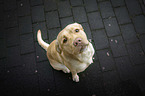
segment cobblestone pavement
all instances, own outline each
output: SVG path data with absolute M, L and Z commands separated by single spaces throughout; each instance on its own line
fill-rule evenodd
M 1 96 L 145 96 L 145 0 L 0 0 L 0 69 L 0 88 Z M 94 63 L 86 69 L 86 71 L 79 74 L 80 78 L 80 82 L 76 83 L 72 81 L 71 74 L 65 74 L 61 71 L 57 71 L 52 68 L 49 63 L 46 56 L 46 52 L 38 44 L 36 38 L 36 33 L 38 29 L 42 29 L 42 35 L 44 40 L 49 43 L 54 40 L 59 32 L 67 25 L 74 22 L 82 24 L 89 39 L 91 39 L 95 49 L 95 58 Z

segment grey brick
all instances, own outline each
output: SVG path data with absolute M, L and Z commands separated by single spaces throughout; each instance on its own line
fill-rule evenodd
M 5 22 L 5 26 L 6 28 L 13 27 L 17 26 L 18 25 L 17 21 L 18 23 L 17 12 L 16 10 L 12 10 L 12 11 L 5 12 L 5 19 L 4 17 Z
M 48 60 L 47 57 L 46 52 L 47 51 L 43 49 L 38 43 L 38 42 L 35 43 L 36 53 L 36 60 L 37 62 L 41 61 Z M 47 43 L 49 41 L 43 40 Z
M 115 11 L 117 19 L 120 25 L 121 24 L 127 23 L 131 22 L 131 21 L 128 14 L 127 9 L 124 7 L 119 7 L 121 8 L 116 8 Z
M 62 1 L 58 2 L 58 6 L 59 16 L 62 17 L 71 16 L 72 15 L 70 7 L 70 4 L 68 0 L 64 1 Z
M 44 21 L 45 20 L 44 11 L 44 7 L 42 6 L 34 6 L 36 7 L 32 7 L 32 21 L 35 22 Z
M 137 15 L 134 19 L 133 17 L 133 22 L 135 26 L 135 28 L 138 34 L 139 33 L 140 34 L 145 33 L 145 26 L 144 28 L 145 24 L 145 17 L 142 15 L 138 16 Z
M 109 91 L 111 91 L 113 88 L 115 92 L 115 87 L 117 86 L 120 81 L 119 75 L 118 75 L 116 71 L 107 71 L 109 72 L 104 72 L 103 74 L 104 86 L 107 91 L 111 90 Z M 109 93 L 108 92 L 108 94 L 109 94 Z
M 83 22 L 87 22 L 87 18 L 86 13 L 84 7 L 73 7 L 73 13 L 75 22 L 82 23 Z
M 18 46 L 14 46 L 16 47 L 11 47 L 7 48 L 7 59 L 6 66 L 8 67 L 12 67 L 20 65 L 22 65 L 21 59 L 20 56 L 21 58 L 20 53 L 20 47 Z
M 66 27 L 68 24 L 72 24 L 74 21 L 73 22 L 73 17 L 68 17 L 60 19 L 61 23 L 61 25 L 62 29 Z
M 115 69 L 114 68 L 115 61 L 114 63 L 114 61 L 111 53 L 110 50 L 106 49 L 105 50 L 97 51 L 98 57 L 99 57 L 99 61 L 101 66 L 102 71 L 107 71 Z
M 30 0 L 31 4 L 31 6 L 33 6 L 43 4 L 43 0 Z
M 114 7 L 122 6 L 125 5 L 124 0 L 111 0 L 112 3 Z
M 83 27 L 85 32 L 87 35 L 88 39 L 92 39 L 92 36 L 90 28 L 88 23 L 82 23 L 82 27 Z
M 105 19 L 104 22 L 107 33 L 107 34 L 109 37 L 117 35 L 121 34 L 120 33 L 119 27 L 115 18 L 110 18 L 112 19 Z
M 39 74 L 38 73 L 40 84 L 39 83 L 40 87 L 40 91 L 42 96 L 48 95 L 53 96 L 55 91 L 55 85 L 54 78 L 51 78 L 54 76 L 53 71 L 54 70 L 51 66 L 48 61 L 44 61 L 44 62 L 37 63 L 38 72 Z M 48 93 L 49 88 L 50 90 Z
M 46 21 L 48 29 L 51 28 L 60 27 L 59 19 L 57 11 L 52 11 L 54 12 L 50 12 L 46 13 Z
M 17 4 L 18 8 L 17 6 L 18 10 L 18 16 L 23 16 L 30 15 L 30 7 L 29 0 L 19 0 Z
M 128 56 L 124 56 L 124 57 L 115 58 L 116 65 L 121 78 L 121 79 L 125 81 L 126 80 L 131 79 L 135 79 L 133 66 L 132 65 Z
M 20 34 L 28 33 L 32 32 L 32 26 L 31 17 L 29 16 L 25 16 L 27 17 L 23 17 L 19 18 L 19 28 Z
M 33 34 L 31 33 L 29 34 L 28 34 L 20 36 L 21 48 L 21 54 L 32 52 L 34 52 L 34 47 Z
M 17 27 L 13 28 L 11 28 L 6 30 L 6 42 L 7 46 L 12 46 L 20 44 L 19 43 L 19 32 Z
M 96 0 L 84 0 L 86 11 L 89 12 L 98 10 L 98 6 Z
M 0 13 L 1 13 L 0 17 L 0 21 L 2 21 L 5 16 L 4 15 L 4 4 L 0 4 Z
M 95 29 L 97 29 L 104 28 L 103 24 L 102 19 L 99 12 L 94 12 L 92 13 L 88 13 L 88 17 L 90 26 L 92 30 Z
M 44 3 L 45 11 L 49 11 L 56 10 L 57 9 L 56 2 L 55 0 L 44 0 Z
M 125 0 L 126 2 L 127 7 L 129 11 L 130 15 L 140 14 L 141 13 L 141 9 L 138 1 L 136 0 Z
M 93 33 L 93 37 L 95 44 L 97 50 L 100 49 L 108 48 L 109 46 L 109 44 L 106 34 L 104 30 L 98 30 L 91 32 Z
M 142 66 L 137 66 L 133 69 L 135 70 L 135 74 L 134 74 L 136 77 L 136 79 L 142 92 L 145 90 L 145 81 L 144 83 L 145 79 L 144 74 L 145 74 L 145 70 L 143 69 L 145 69 L 145 65 L 140 65 Z
M 4 0 L 4 4 L 5 8 L 4 6 L 5 10 L 9 11 L 7 10 L 15 10 L 17 8 L 16 1 L 17 0 Z
M 0 58 L 6 57 L 6 46 L 5 39 L 0 39 L 0 46 L 1 44 L 0 49 Z
M 1 36 L 0 34 L 0 39 L 4 39 L 5 37 L 5 30 L 4 26 L 5 28 L 4 21 L 0 21 L 0 25 L 1 33 L 0 32 Z
M 145 35 L 141 35 L 139 38 L 143 49 L 145 53 Z
M 56 39 L 58 34 L 61 30 L 60 28 L 56 28 L 54 29 L 48 30 L 49 37 L 49 41 L 50 43 L 54 40 Z
M 144 64 L 145 62 L 145 56 L 141 47 L 139 43 L 134 43 L 136 44 L 128 44 L 127 47 L 129 55 L 131 59 L 132 63 L 136 65 L 137 64 Z
M 127 49 L 126 51 L 125 45 L 121 36 L 116 36 L 118 37 L 113 37 L 109 39 L 111 50 L 112 48 L 113 56 L 115 57 L 127 55 Z
M 46 23 L 44 22 L 40 22 L 42 23 L 33 24 L 33 30 L 34 36 L 34 40 L 37 41 L 37 33 L 40 28 L 41 32 L 43 40 L 46 39 L 48 39 L 47 32 Z
M 132 24 L 127 24 L 129 25 L 122 25 L 121 27 L 121 31 L 124 39 L 126 43 L 130 43 L 138 41 L 138 39 L 137 39 L 135 30 Z
M 103 18 L 107 18 L 111 16 L 115 16 L 113 10 L 113 9 L 110 2 L 108 1 L 104 2 L 100 2 L 99 4 L 100 6 L 100 10 Z
M 24 67 L 24 71 L 23 69 L 24 74 L 28 75 L 29 74 L 34 74 L 36 70 L 36 66 L 35 53 L 29 53 L 31 54 L 26 54 L 21 56 L 21 60 Z
M 83 5 L 83 4 L 82 0 L 70 0 L 72 6 L 74 6 Z

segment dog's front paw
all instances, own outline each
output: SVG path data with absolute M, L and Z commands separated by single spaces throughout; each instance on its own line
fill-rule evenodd
M 76 75 L 74 76 L 73 77 L 73 81 L 78 82 L 79 82 L 79 77 L 80 76 Z

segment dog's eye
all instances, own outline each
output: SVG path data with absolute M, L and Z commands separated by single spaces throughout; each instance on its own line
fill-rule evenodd
M 79 32 L 79 29 L 75 29 L 75 32 Z
M 66 43 L 67 42 L 67 38 L 64 38 L 63 41 L 63 43 Z

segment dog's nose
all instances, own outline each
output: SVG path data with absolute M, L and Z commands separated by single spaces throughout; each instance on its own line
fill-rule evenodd
M 82 43 L 82 39 L 80 38 L 76 38 L 74 42 L 74 46 L 77 46 L 81 44 Z

